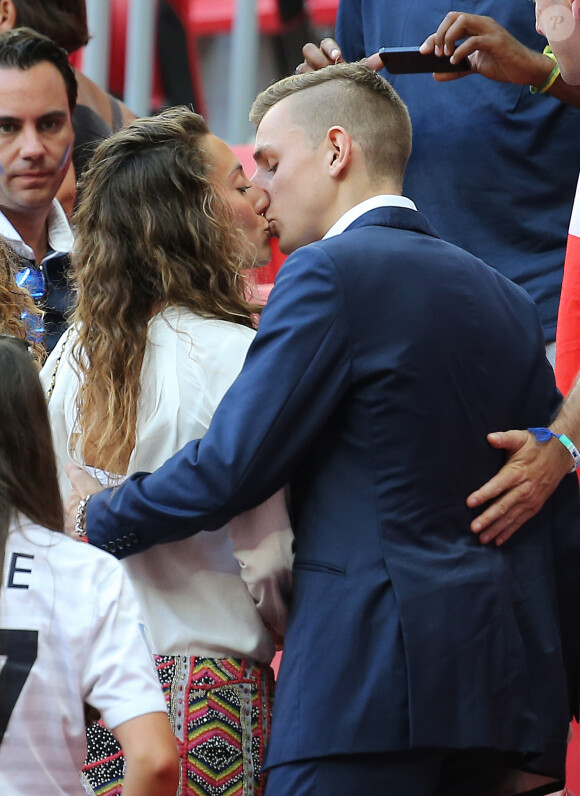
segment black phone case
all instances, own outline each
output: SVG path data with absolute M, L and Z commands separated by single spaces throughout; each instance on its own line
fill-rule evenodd
M 397 47 L 395 48 L 381 48 L 378 53 L 386 69 L 393 74 L 447 72 L 460 72 L 469 71 L 471 67 L 469 60 L 465 58 L 458 64 L 451 64 L 448 56 L 438 56 L 433 53 L 427 54 L 421 54 L 418 47 Z

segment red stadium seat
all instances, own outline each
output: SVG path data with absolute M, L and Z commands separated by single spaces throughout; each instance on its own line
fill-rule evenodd
M 235 0 L 192 0 L 188 2 L 182 3 L 189 6 L 187 14 L 188 28 L 188 34 L 194 37 L 217 35 L 230 32 L 232 28 L 235 11 Z M 257 0 L 258 26 L 261 33 L 272 34 L 280 33 L 282 25 L 278 11 L 277 0 Z
M 188 31 L 192 36 L 209 36 L 229 32 L 232 28 L 235 9 L 235 0 L 179 0 L 180 5 L 188 8 L 187 16 L 189 24 Z M 268 34 L 276 34 L 281 32 L 282 24 L 278 9 L 277 0 L 257 0 L 258 27 L 261 33 Z M 306 9 L 309 17 L 315 26 L 324 27 L 333 27 L 335 22 L 338 0 L 306 0 Z

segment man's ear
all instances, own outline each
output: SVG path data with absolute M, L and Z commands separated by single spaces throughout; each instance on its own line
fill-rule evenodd
M 11 0 L 0 0 L 0 32 L 10 30 L 16 27 L 17 13 L 16 8 Z
M 329 172 L 332 177 L 338 177 L 349 164 L 351 162 L 353 145 L 352 139 L 345 129 L 339 126 L 336 126 L 329 129 L 327 135 L 327 139 L 329 159 Z

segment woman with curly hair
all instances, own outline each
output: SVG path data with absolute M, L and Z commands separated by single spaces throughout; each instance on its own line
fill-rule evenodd
M 236 157 L 222 141 L 210 134 L 202 118 L 185 108 L 174 108 L 155 117 L 137 120 L 99 145 L 84 181 L 76 222 L 76 248 L 73 261 L 78 299 L 71 329 L 54 351 L 43 370 L 44 386 L 54 385 L 49 404 L 63 494 L 69 490 L 63 468 L 72 458 L 109 485 L 136 471 L 155 469 L 187 442 L 204 434 L 218 404 L 240 370 L 254 334 L 254 319 L 258 309 L 249 301 L 244 269 L 269 260 L 269 227 L 261 213 L 267 208 L 267 195 L 250 186 Z M 181 758 L 181 794 L 263 793 L 261 766 L 269 733 L 273 678 L 270 663 L 284 626 L 291 565 L 291 533 L 282 493 L 218 530 L 181 541 L 161 545 L 122 561 L 136 589 L 145 617 Z M 124 768 L 119 748 L 99 724 L 89 728 L 89 756 L 83 772 L 88 793 L 118 793 Z M 113 550 L 131 547 L 139 528 L 121 528 Z

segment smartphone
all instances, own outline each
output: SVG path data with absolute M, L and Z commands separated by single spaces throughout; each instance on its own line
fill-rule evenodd
M 386 69 L 393 74 L 416 73 L 451 72 L 462 72 L 471 70 L 471 65 L 467 57 L 463 59 L 457 64 L 451 64 L 448 56 L 438 56 L 433 53 L 423 54 L 419 51 L 419 47 L 393 47 L 389 48 L 381 48 L 378 53 Z

